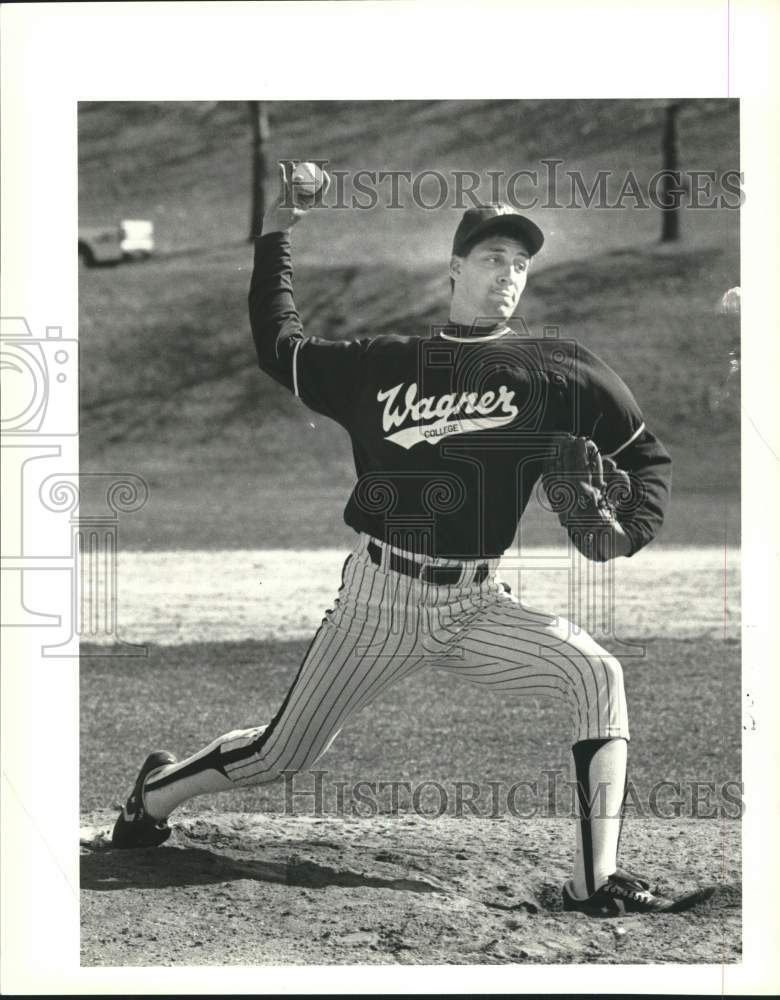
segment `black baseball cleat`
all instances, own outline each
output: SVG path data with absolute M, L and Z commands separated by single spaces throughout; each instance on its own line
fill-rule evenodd
M 142 790 L 146 778 L 152 771 L 176 762 L 177 758 L 166 751 L 154 751 L 147 757 L 137 777 L 131 793 L 117 819 L 112 832 L 112 846 L 116 848 L 141 848 L 158 846 L 169 838 L 171 830 L 166 820 L 157 820 L 147 814 L 144 808 Z
M 618 869 L 607 880 L 593 895 L 582 900 L 576 898 L 571 894 L 568 882 L 563 888 L 563 910 L 568 911 L 578 911 L 594 917 L 616 917 L 631 913 L 647 914 L 684 912 L 709 899 L 714 892 L 714 888 L 704 888 L 674 899 L 663 897 L 650 890 L 650 883 L 632 873 Z

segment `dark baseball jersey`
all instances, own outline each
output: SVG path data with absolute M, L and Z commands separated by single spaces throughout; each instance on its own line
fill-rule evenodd
M 632 554 L 651 541 L 661 525 L 670 494 L 671 461 L 664 447 L 646 426 L 641 411 L 625 383 L 593 353 L 573 340 L 531 337 L 520 321 L 463 327 L 453 324 L 423 329 L 415 336 L 385 335 L 337 341 L 306 337 L 294 302 L 289 235 L 273 232 L 256 240 L 254 269 L 249 297 L 250 321 L 260 367 L 300 398 L 308 407 L 337 421 L 349 432 L 358 477 L 343 516 L 350 527 L 399 547 L 435 556 L 462 559 L 499 557 L 512 543 L 521 517 L 545 464 L 566 433 L 590 436 L 604 455 L 612 456 L 632 477 L 632 498 L 622 507 L 619 518 L 630 540 Z

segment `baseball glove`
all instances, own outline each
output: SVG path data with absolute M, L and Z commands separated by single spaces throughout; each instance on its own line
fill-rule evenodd
M 582 554 L 596 561 L 603 561 L 611 557 L 609 550 L 612 531 L 617 523 L 616 499 L 630 491 L 628 474 L 618 469 L 613 459 L 603 459 L 595 442 L 588 438 L 569 435 L 560 445 L 557 456 L 549 462 L 543 474 L 542 484 L 550 506 L 557 515 L 572 541 Z

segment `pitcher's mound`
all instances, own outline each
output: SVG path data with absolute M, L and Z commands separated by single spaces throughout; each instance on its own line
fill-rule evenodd
M 210 813 L 200 817 L 174 814 L 172 838 L 160 848 L 119 851 L 110 846 L 114 813 L 84 816 L 81 832 L 82 964 L 89 965 L 438 964 L 557 963 L 727 963 L 741 960 L 739 822 L 648 819 L 626 824 L 621 847 L 621 864 L 646 875 L 664 894 L 677 894 L 706 885 L 716 885 L 716 893 L 699 908 L 683 914 L 597 920 L 561 911 L 560 888 L 570 874 L 574 832 L 573 821 L 400 816 L 349 818 Z

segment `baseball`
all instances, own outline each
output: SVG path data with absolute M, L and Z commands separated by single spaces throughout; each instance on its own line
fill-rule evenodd
M 291 179 L 294 196 L 300 196 L 304 198 L 313 198 L 323 186 L 324 178 L 323 172 L 316 164 L 309 162 L 303 162 L 294 168 Z

